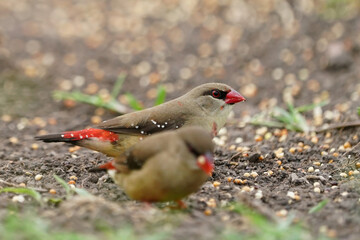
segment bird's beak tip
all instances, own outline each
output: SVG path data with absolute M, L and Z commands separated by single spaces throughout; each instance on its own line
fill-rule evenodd
M 231 91 L 227 93 L 225 100 L 225 103 L 230 104 L 234 104 L 240 102 L 246 101 L 246 100 L 241 94 L 234 90 L 231 90 Z

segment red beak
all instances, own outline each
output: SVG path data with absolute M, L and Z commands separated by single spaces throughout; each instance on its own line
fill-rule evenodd
M 246 101 L 246 100 L 241 94 L 234 90 L 231 90 L 231 91 L 227 93 L 225 100 L 225 103 L 230 104 L 234 104 L 238 102 Z
M 203 155 L 199 156 L 198 159 L 197 163 L 200 168 L 207 174 L 210 176 L 212 176 L 212 173 L 214 169 L 214 162 L 213 158 L 212 153 L 208 152 Z

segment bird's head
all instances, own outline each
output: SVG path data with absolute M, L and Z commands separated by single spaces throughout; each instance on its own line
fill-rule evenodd
M 211 135 L 207 131 L 200 127 L 194 127 L 185 127 L 178 130 L 177 131 L 179 135 L 186 145 L 186 146 L 190 153 L 193 157 L 185 160 L 192 169 L 201 169 L 207 174 L 211 176 L 212 172 L 214 168 L 213 154 L 214 146 Z
M 242 102 L 246 100 L 242 95 L 228 85 L 220 83 L 206 83 L 195 88 L 187 94 L 193 99 L 195 99 L 195 103 L 201 106 L 204 110 L 208 112 L 219 113 L 224 110 L 231 109 L 233 104 L 240 102 Z

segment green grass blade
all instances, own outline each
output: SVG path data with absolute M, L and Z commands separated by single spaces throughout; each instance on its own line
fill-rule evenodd
M 325 199 L 323 200 L 316 205 L 310 209 L 308 213 L 311 214 L 318 212 L 325 207 L 329 200 L 327 199 Z
M 7 192 L 18 194 L 23 194 L 27 195 L 31 197 L 41 204 L 42 204 L 42 201 L 41 194 L 35 190 L 27 188 L 19 188 L 10 187 L 6 188 L 0 189 L 0 193 Z
M 67 183 L 62 179 L 55 174 L 53 175 L 56 181 L 62 185 L 66 192 L 67 197 L 69 197 L 71 194 L 71 189 Z
M 356 110 L 358 111 L 358 115 L 360 116 L 360 107 Z
M 86 190 L 82 188 L 75 188 L 74 191 L 80 196 L 89 197 L 93 197 L 93 195 L 91 194 Z
M 328 103 L 328 101 L 322 101 L 318 103 L 309 104 L 297 107 L 296 109 L 295 107 L 295 110 L 301 113 L 305 112 L 310 111 L 317 107 L 321 107 L 327 105 Z
M 166 90 L 164 86 L 160 85 L 157 90 L 157 96 L 154 103 L 155 107 L 157 105 L 159 105 L 165 102 L 166 96 Z
M 130 93 L 126 93 L 126 96 L 129 102 L 129 104 L 131 107 L 132 108 L 135 110 L 142 110 L 143 108 L 143 107 L 139 101 Z
M 118 76 L 117 81 L 116 81 L 111 93 L 112 98 L 116 99 L 120 92 L 122 88 L 122 86 L 126 78 L 126 74 L 122 74 Z

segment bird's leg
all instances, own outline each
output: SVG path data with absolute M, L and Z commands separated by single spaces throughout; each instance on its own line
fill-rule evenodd
M 213 137 L 217 136 L 217 124 L 214 122 L 213 121 L 212 130 Z
M 178 204 L 178 208 L 181 209 L 186 209 L 187 207 L 185 203 L 181 200 L 177 200 L 176 203 Z

